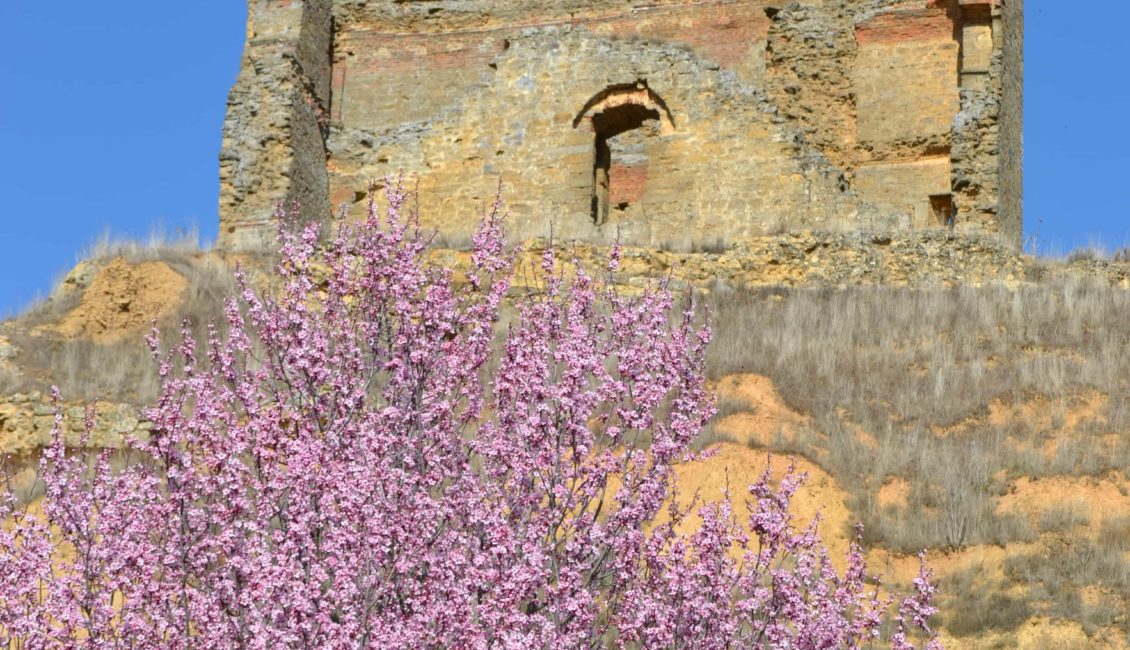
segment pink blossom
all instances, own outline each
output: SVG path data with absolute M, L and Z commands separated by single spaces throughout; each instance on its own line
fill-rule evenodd
M 325 243 L 314 226 L 300 228 L 281 211 L 276 289 L 262 294 L 240 272 L 241 294 L 226 305 L 226 322 L 197 342 L 186 323 L 180 342 L 164 354 L 155 333 L 148 338 L 162 383 L 160 398 L 144 412 L 154 425 L 150 439 L 130 442 L 137 461 L 113 471 L 106 453 L 94 459 L 65 447 L 59 425 L 39 467 L 46 492 L 42 517 L 23 511 L 9 495 L 0 500 L 0 515 L 13 523 L 0 529 L 0 646 L 126 648 L 531 648 L 535 647 L 852 648 L 873 641 L 889 605 L 870 587 L 860 547 L 852 546 L 843 575 L 834 570 L 814 524 L 797 529 L 789 513 L 790 500 L 803 478 L 792 471 L 774 488 L 767 473 L 749 489 L 745 512 L 733 512 L 728 499 L 680 512 L 674 505 L 675 469 L 714 412 L 703 374 L 710 333 L 689 297 L 680 303 L 663 282 L 631 297 L 545 250 L 529 291 L 511 289 L 515 255 L 505 244 L 501 203 L 490 206 L 474 239 L 473 268 L 464 284 L 422 260 L 430 237 L 421 232 L 404 191 L 394 184 L 382 213 L 374 199 L 361 223 L 339 222 Z M 932 588 L 925 565 L 912 594 L 900 602 L 893 648 L 909 648 L 912 631 L 931 643 Z M 518 310 L 500 339 L 501 309 L 512 296 Z M 687 520 L 698 522 L 692 535 L 677 532 Z M 654 524 L 664 507 L 672 514 L 670 523 Z M 616 247 L 606 271 L 619 268 Z

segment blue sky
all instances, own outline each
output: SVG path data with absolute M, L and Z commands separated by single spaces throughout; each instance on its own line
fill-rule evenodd
M 144 238 L 157 226 L 170 233 L 196 226 L 205 241 L 214 240 L 217 226 L 218 154 L 226 95 L 237 74 L 245 26 L 246 2 L 236 0 L 80 2 L 76 1 L 0 0 L 0 316 L 11 314 L 49 291 L 51 284 L 75 263 L 77 255 L 103 233 Z M 1025 232 L 1041 252 L 1056 253 L 1098 241 L 1111 248 L 1130 244 L 1130 131 L 1124 118 L 1127 95 L 1125 61 L 1130 60 L 1130 41 L 1123 32 L 1130 19 L 1130 2 L 1098 0 L 1088 3 L 1088 21 L 1070 15 L 1070 7 L 1029 0 L 1026 19 Z
M 77 254 L 104 233 L 145 238 L 156 225 L 171 233 L 197 225 L 204 239 L 214 240 L 218 224 L 218 153 L 227 92 L 237 76 L 245 31 L 246 2 L 239 0 L 115 0 L 111 2 L 22 0 L 0 0 L 0 317 L 49 292 L 54 281 L 75 264 Z
M 1038 239 L 1038 252 L 1058 252 L 1098 242 L 1112 249 L 1130 244 L 1130 126 L 1126 120 L 1129 93 L 1126 63 L 1130 58 L 1130 42 L 1124 31 L 1130 19 L 1130 4 L 1122 0 L 1096 0 L 1086 3 L 1086 17 L 1072 14 L 1082 10 L 1083 4 L 1062 4 L 1037 0 L 1026 2 L 1025 95 L 1025 233 Z

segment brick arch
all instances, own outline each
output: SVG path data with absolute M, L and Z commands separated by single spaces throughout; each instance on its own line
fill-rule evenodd
M 594 139 L 593 162 L 593 188 L 591 202 L 591 213 L 594 224 L 601 225 L 606 222 L 612 209 L 624 212 L 641 198 L 646 187 L 648 167 L 647 139 L 669 135 L 676 130 L 672 113 L 661 97 L 649 88 L 644 80 L 633 84 L 609 86 L 588 100 L 572 122 L 575 129 L 586 123 L 592 130 Z M 634 135 L 628 132 L 640 130 Z
M 583 123 L 587 122 L 593 125 L 594 131 L 599 127 L 593 120 L 599 120 L 598 116 L 622 107 L 637 106 L 649 111 L 654 111 L 660 121 L 661 132 L 666 135 L 676 130 L 674 118 L 665 101 L 656 93 L 648 87 L 646 81 L 639 81 L 633 84 L 618 84 L 609 86 L 592 96 L 584 105 L 573 121 L 573 127 L 577 128 Z

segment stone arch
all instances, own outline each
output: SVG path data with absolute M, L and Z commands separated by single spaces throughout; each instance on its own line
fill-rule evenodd
M 675 129 L 673 117 L 665 102 L 641 80 L 635 83 L 609 86 L 588 100 L 572 122 L 575 129 L 587 124 L 593 132 L 594 144 L 591 212 L 594 223 L 599 226 L 607 221 L 610 209 L 625 210 L 640 197 L 646 186 L 649 141 L 655 138 L 670 135 Z

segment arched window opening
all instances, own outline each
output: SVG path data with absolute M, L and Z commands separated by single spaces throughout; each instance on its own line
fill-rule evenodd
M 660 98 L 646 87 L 645 81 L 633 85 L 610 87 L 592 98 L 574 121 L 574 128 L 587 120 L 592 128 L 594 143 L 591 213 L 594 224 L 601 225 L 607 221 L 611 210 L 625 211 L 639 200 L 646 188 L 650 145 L 659 137 L 670 133 L 674 127 L 669 110 Z

